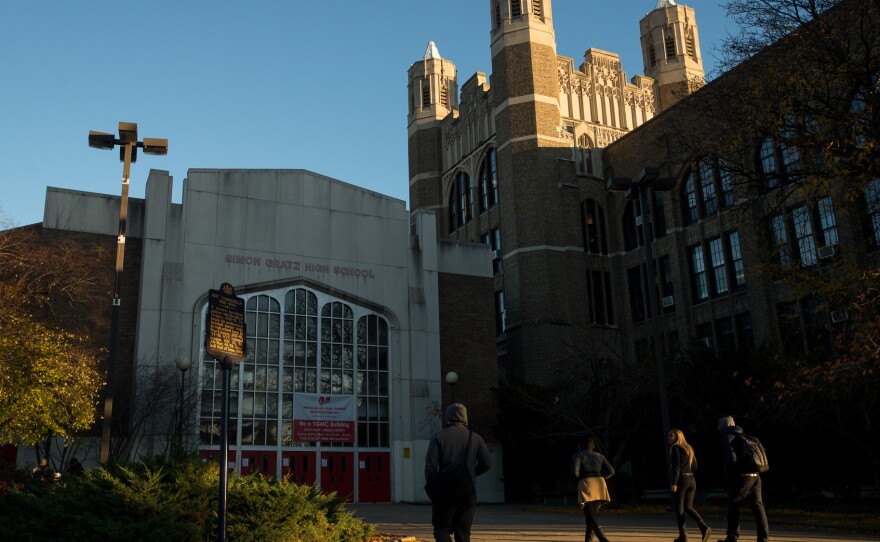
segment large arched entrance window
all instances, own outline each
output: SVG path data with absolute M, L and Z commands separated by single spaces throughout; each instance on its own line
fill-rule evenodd
M 230 446 L 250 446 L 278 450 L 319 446 L 314 442 L 297 442 L 293 440 L 293 416 L 295 395 L 301 393 L 353 396 L 356 407 L 356 434 L 354 442 L 319 445 L 346 448 L 388 448 L 390 444 L 390 415 L 389 402 L 390 376 L 389 327 L 384 317 L 372 310 L 305 287 L 296 287 L 244 295 L 248 353 L 247 358 L 232 370 L 231 381 L 229 434 Z M 202 447 L 208 448 L 220 445 L 220 422 L 222 386 L 220 365 L 203 350 L 200 372 L 201 404 L 199 422 L 199 442 Z

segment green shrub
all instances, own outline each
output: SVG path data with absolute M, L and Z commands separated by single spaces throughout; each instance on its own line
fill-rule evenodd
M 136 464 L 115 464 L 88 472 L 81 478 L 64 478 L 60 483 L 48 485 L 29 480 L 23 484 L 6 484 L 0 494 L 0 540 L 25 540 L 38 541 L 63 539 L 73 541 L 203 541 L 216 539 L 219 492 L 219 469 L 217 463 L 204 463 L 193 456 L 174 463 L 159 460 Z M 360 521 L 344 508 L 344 502 L 332 495 L 323 495 L 316 488 L 256 476 L 230 479 L 227 501 L 227 529 L 229 541 L 358 542 L 369 540 L 374 528 Z

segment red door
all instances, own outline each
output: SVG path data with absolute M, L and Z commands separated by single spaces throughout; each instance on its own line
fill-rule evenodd
M 241 455 L 241 476 L 247 475 L 258 474 L 275 478 L 277 466 L 277 455 L 275 451 L 246 450 L 242 450 Z
M 353 502 L 354 480 L 353 457 L 353 452 L 328 452 L 322 451 L 320 456 L 321 458 L 321 488 L 324 493 L 336 492 L 338 496 L 345 498 L 346 502 Z
M 207 449 L 203 449 L 198 453 L 202 459 L 207 462 L 211 461 L 216 462 L 218 461 L 220 451 L 219 449 L 213 450 Z M 227 466 L 230 472 L 234 474 L 235 470 L 236 450 L 228 450 L 228 459 Z
M 315 452 L 291 451 L 284 451 L 282 454 L 282 476 L 287 478 L 291 482 L 303 485 L 311 485 L 315 483 L 317 471 L 315 459 L 316 455 Z
M 390 479 L 390 452 L 360 452 L 358 456 L 358 503 L 391 502 Z

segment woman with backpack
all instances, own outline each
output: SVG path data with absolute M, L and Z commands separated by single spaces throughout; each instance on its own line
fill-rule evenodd
M 674 542 L 686 542 L 687 538 L 685 526 L 685 512 L 696 522 L 700 529 L 702 542 L 708 542 L 711 530 L 696 510 L 693 504 L 696 488 L 693 472 L 697 467 L 697 463 L 693 449 L 687 442 L 683 433 L 680 429 L 671 429 L 668 434 L 670 469 L 672 482 L 671 489 L 675 506 L 675 510 L 679 533 L 679 537 Z

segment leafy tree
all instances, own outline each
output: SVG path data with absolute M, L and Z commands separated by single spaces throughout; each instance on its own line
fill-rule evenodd
M 87 429 L 93 422 L 95 405 L 101 380 L 97 367 L 98 362 L 77 337 L 69 333 L 50 329 L 25 315 L 7 311 L 0 319 L 0 441 L 22 444 L 35 444 L 48 435 L 71 438 L 79 431 Z M 7 295 L 5 287 L 0 290 L 0 296 Z
M 72 439 L 76 433 L 89 428 L 94 420 L 97 395 L 102 383 L 97 355 L 101 350 L 90 342 L 89 333 L 99 327 L 93 312 L 85 309 L 100 296 L 104 285 L 94 269 L 94 263 L 102 249 L 91 252 L 73 239 L 60 234 L 49 240 L 43 239 L 39 227 L 9 228 L 0 232 L 0 441 L 21 444 L 37 444 L 52 436 Z M 1 226 L 10 226 L 9 218 L 0 217 Z

